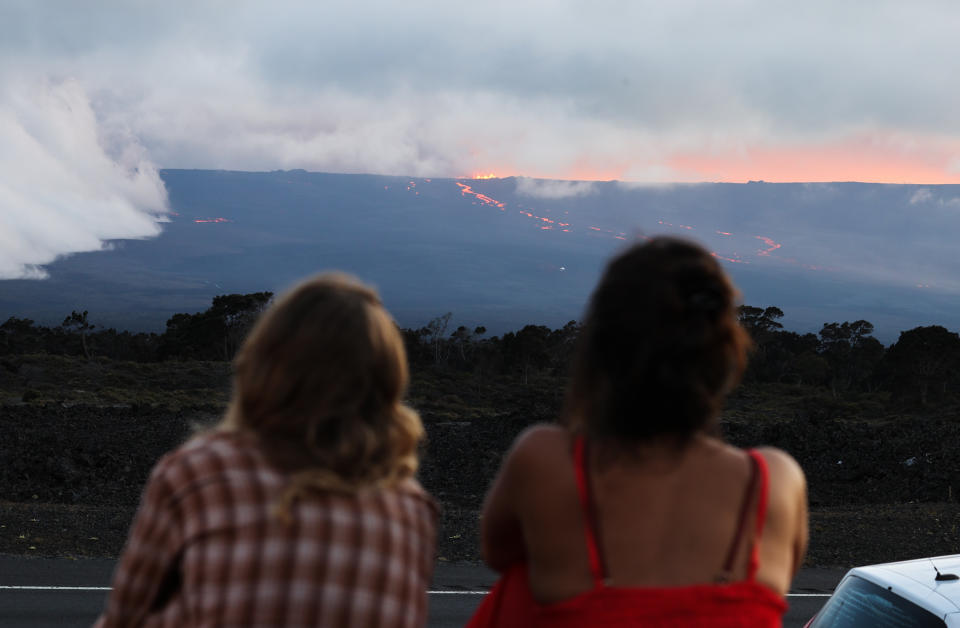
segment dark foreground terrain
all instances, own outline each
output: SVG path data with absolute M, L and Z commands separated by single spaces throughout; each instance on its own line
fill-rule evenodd
M 145 478 L 159 456 L 220 417 L 229 383 L 226 364 L 198 363 L 180 380 L 166 376 L 164 386 L 151 388 L 150 393 L 119 389 L 123 368 L 77 362 L 94 374 L 85 380 L 59 363 L 40 360 L 18 365 L 18 382 L 25 367 L 32 369 L 30 395 L 17 390 L 0 401 L 0 553 L 56 557 L 111 557 L 120 551 Z M 960 465 L 954 452 L 960 440 L 960 418 L 949 408 L 921 415 L 888 415 L 872 400 L 837 405 L 797 387 L 742 387 L 730 400 L 721 425 L 728 439 L 737 445 L 773 444 L 796 456 L 809 476 L 812 534 L 807 566 L 844 566 L 960 552 L 960 506 L 955 502 L 960 485 Z M 438 553 L 440 561 L 478 561 L 478 512 L 483 494 L 511 440 L 528 424 L 556 416 L 562 393 L 543 382 L 487 382 L 428 373 L 415 378 L 409 400 L 421 412 L 429 435 L 422 455 L 421 481 L 443 506 Z M 113 405 L 101 403 L 108 380 Z

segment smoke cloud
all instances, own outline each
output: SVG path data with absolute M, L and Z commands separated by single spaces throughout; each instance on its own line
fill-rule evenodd
M 518 177 L 516 181 L 516 192 L 521 195 L 537 198 L 550 199 L 557 199 L 584 196 L 595 192 L 595 183 L 584 181 L 542 180 L 525 177 Z
M 38 279 L 47 276 L 43 266 L 64 255 L 102 249 L 108 240 L 151 237 L 158 234 L 168 208 L 166 191 L 156 169 L 133 138 L 118 128 L 109 129 L 99 122 L 87 94 L 78 81 L 39 81 L 7 80 L 0 88 L 0 269 L 0 279 L 29 278 Z

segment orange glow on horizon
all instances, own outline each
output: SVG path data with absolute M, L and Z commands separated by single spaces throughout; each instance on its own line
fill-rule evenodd
M 569 165 L 556 170 L 547 171 L 537 168 L 522 168 L 508 167 L 476 169 L 470 176 L 458 176 L 453 178 L 476 180 L 501 179 L 513 177 L 524 177 L 538 179 L 563 180 L 570 181 L 606 181 L 623 180 L 625 175 L 629 170 L 629 165 L 620 163 L 612 167 L 598 167 L 593 164 L 596 160 L 581 158 Z
M 960 162 L 956 161 L 960 153 L 960 142 L 929 141 L 904 142 L 879 135 L 875 137 L 861 137 L 813 146 L 788 146 L 781 148 L 748 148 L 723 154 L 710 155 L 690 153 L 676 154 L 667 160 L 668 166 L 677 173 L 684 173 L 681 180 L 743 183 L 756 180 L 781 183 L 794 182 L 842 182 L 851 181 L 871 183 L 953 184 L 960 183 Z
M 469 178 L 475 180 L 512 177 L 575 181 L 621 181 L 643 183 L 687 183 L 710 182 L 745 183 L 751 181 L 764 181 L 774 183 L 821 182 L 848 182 L 907 184 L 960 184 L 960 140 L 944 136 L 908 134 L 886 129 L 874 129 L 832 138 L 801 140 L 790 143 L 758 142 L 711 148 L 707 145 L 684 151 L 662 150 L 657 158 L 634 161 L 621 155 L 587 154 L 561 165 L 545 168 L 533 164 L 499 163 L 494 167 L 488 164 L 477 167 Z

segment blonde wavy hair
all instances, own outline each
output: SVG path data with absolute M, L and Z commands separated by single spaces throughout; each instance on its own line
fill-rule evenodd
M 279 498 L 277 512 L 285 517 L 291 503 L 304 493 L 314 490 L 354 493 L 367 488 L 395 485 L 413 476 L 418 466 L 417 446 L 425 434 L 418 413 L 402 403 L 408 381 L 408 367 L 401 334 L 374 290 L 346 274 L 322 274 L 303 281 L 276 301 L 257 322 L 234 359 L 234 389 L 229 408 L 218 429 L 254 436 L 274 464 L 289 474 L 290 482 Z

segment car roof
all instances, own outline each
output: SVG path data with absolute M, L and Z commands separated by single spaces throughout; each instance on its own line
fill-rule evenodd
M 960 612 L 960 579 L 936 581 L 937 568 L 941 574 L 955 574 L 960 576 L 960 554 L 873 565 L 854 568 L 847 572 L 847 576 L 857 575 L 886 588 L 890 588 L 894 593 L 919 605 L 942 617 L 947 614 Z

